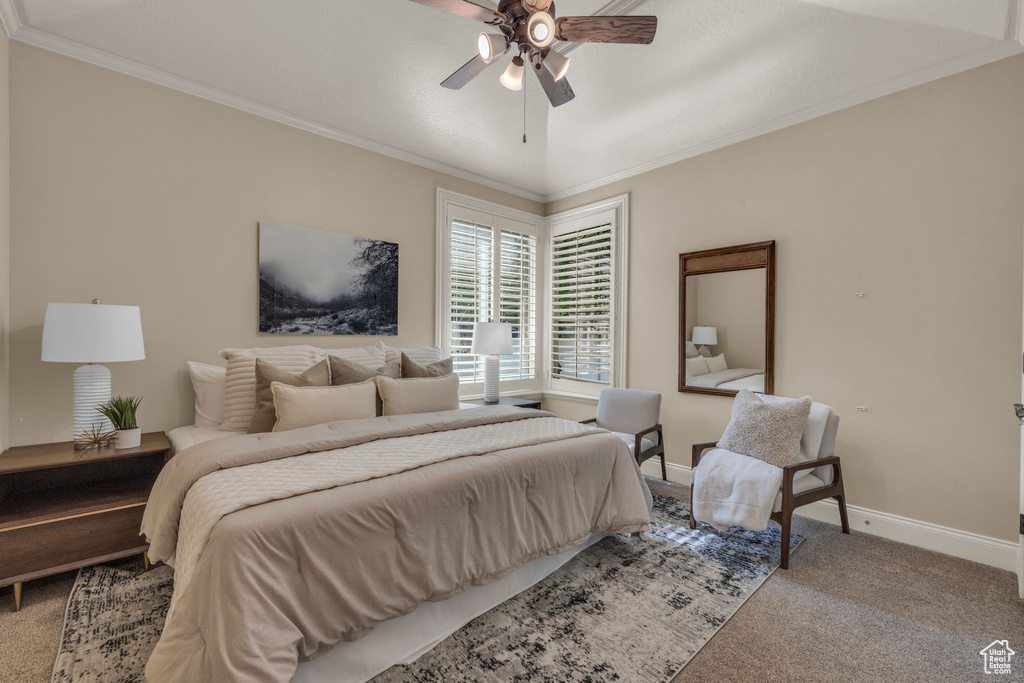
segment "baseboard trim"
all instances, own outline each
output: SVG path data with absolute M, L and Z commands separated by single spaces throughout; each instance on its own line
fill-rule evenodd
M 869 534 L 972 561 L 1012 572 L 1016 570 L 1018 545 L 1014 542 L 989 537 L 848 504 L 848 512 L 852 529 Z M 817 502 L 799 509 L 799 515 L 839 526 L 838 504 L 833 500 Z M 690 468 L 667 462 L 667 473 L 670 482 L 686 485 L 690 485 Z M 660 461 L 651 458 L 640 467 L 644 474 L 660 478 Z

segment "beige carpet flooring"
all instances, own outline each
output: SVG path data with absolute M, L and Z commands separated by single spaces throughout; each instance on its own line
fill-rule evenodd
M 1016 577 L 1011 573 L 859 533 L 844 537 L 837 527 L 799 517 L 793 530 L 807 538 L 793 556 L 790 571 L 777 570 L 672 683 L 696 681 L 738 682 L 863 681 L 907 682 L 1024 680 L 1024 602 L 1016 597 Z M 0 681 L 23 683 L 48 682 L 56 651 L 67 597 L 75 577 L 73 572 L 25 584 L 22 613 L 14 613 L 11 588 L 0 589 Z M 1012 676 L 984 676 L 979 651 L 995 639 L 1006 639 L 1019 654 Z M 653 490 L 679 497 L 686 496 L 687 488 L 649 479 Z

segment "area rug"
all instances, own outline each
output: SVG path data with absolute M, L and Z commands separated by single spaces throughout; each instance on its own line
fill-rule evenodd
M 656 493 L 652 525 L 643 540 L 623 535 L 610 536 L 585 551 L 538 584 L 474 620 L 412 664 L 395 666 L 374 679 L 377 683 L 523 681 L 552 683 L 669 682 L 777 568 L 780 534 L 778 526 L 759 533 L 734 528 L 728 533 L 716 533 L 708 527 L 690 531 L 688 504 Z M 71 594 L 52 683 L 79 681 L 142 682 L 145 663 L 159 636 L 171 593 L 172 571 L 164 566 L 142 574 L 138 567 L 122 563 L 82 569 Z M 793 548 L 803 539 L 792 536 Z

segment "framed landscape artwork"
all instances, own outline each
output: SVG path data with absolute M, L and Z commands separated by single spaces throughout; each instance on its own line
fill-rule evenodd
M 259 332 L 269 334 L 349 335 L 393 336 L 398 334 L 398 244 L 390 242 L 268 222 L 259 222 Z

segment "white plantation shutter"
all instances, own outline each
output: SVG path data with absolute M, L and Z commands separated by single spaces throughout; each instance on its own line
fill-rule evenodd
M 531 379 L 536 377 L 536 347 L 537 329 L 536 310 L 537 288 L 537 236 L 502 230 L 501 235 L 499 266 L 499 281 L 498 322 L 512 323 L 514 356 L 501 357 L 501 380 Z
M 613 378 L 615 281 L 614 260 L 614 229 L 612 223 L 603 223 L 595 226 L 565 231 L 551 237 L 551 337 L 550 341 L 551 375 L 553 379 L 565 379 L 610 386 Z
M 451 222 L 450 255 L 450 292 L 449 345 L 455 371 L 463 382 L 483 381 L 483 358 L 470 354 L 474 322 L 491 322 L 493 309 L 494 230 L 486 226 L 456 220 Z
M 439 267 L 442 277 L 439 291 L 441 346 L 453 359 L 454 370 L 459 376 L 465 392 L 471 395 L 481 390 L 484 376 L 484 357 L 471 355 L 473 323 L 498 321 L 512 324 L 514 354 L 501 356 L 502 391 L 540 389 L 541 375 L 538 369 L 538 290 L 539 216 L 534 223 L 524 222 L 528 217 L 513 212 L 503 215 L 499 210 L 509 211 L 494 205 L 494 214 L 452 202 L 443 205 L 445 223 L 439 225 Z

